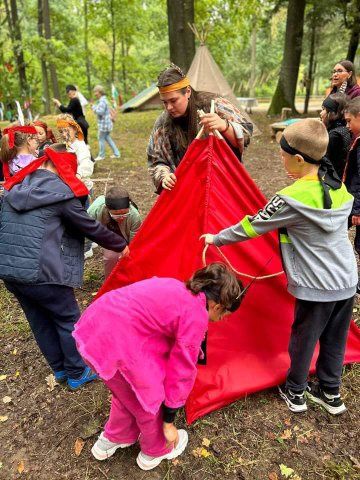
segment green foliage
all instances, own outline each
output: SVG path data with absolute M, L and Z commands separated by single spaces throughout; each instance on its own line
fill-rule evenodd
M 84 5 L 86 1 L 88 6 L 88 42 L 91 87 L 100 82 L 107 88 L 111 86 L 113 42 L 115 38 L 114 73 L 115 83 L 125 100 L 156 81 L 159 71 L 169 63 L 169 56 L 166 0 L 62 0 L 58 2 L 50 0 L 52 39 L 48 41 L 38 36 L 38 0 L 17 1 L 28 82 L 31 88 L 29 94 L 34 100 L 34 111 L 41 111 L 42 84 L 40 59 L 42 55 L 56 65 L 61 93 L 67 83 L 75 83 L 87 97 L 86 55 L 84 42 L 85 32 Z M 249 94 L 251 70 L 255 71 L 255 96 L 271 96 L 275 89 L 282 59 L 286 17 L 287 1 L 263 0 L 195 0 L 195 22 L 199 30 L 207 29 L 206 43 L 237 95 L 245 96 Z M 307 68 L 309 52 L 310 13 L 316 8 L 317 21 L 315 93 L 323 94 L 334 62 L 346 55 L 353 10 L 354 1 L 330 0 L 308 0 L 302 59 L 299 78 L 301 80 Z M 20 91 L 13 49 L 8 30 L 4 0 L 0 0 L 0 99 L 5 102 L 11 99 L 24 97 Z M 256 61 L 253 68 L 251 62 L 251 34 L 256 28 Z M 6 64 L 13 68 L 12 72 L 7 71 Z

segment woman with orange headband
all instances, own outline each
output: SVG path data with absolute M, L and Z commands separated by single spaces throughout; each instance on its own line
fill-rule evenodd
M 160 73 L 157 84 L 162 102 L 165 110 L 157 119 L 147 147 L 149 173 L 159 194 L 162 189 L 170 190 L 175 186 L 176 178 L 174 171 L 179 164 L 192 140 L 194 140 L 200 127 L 204 126 L 207 131 L 219 130 L 241 162 L 244 145 L 244 138 L 249 138 L 253 130 L 253 125 L 245 119 L 241 112 L 227 100 L 213 93 L 196 91 L 191 87 L 190 82 L 180 68 L 171 63 L 171 66 Z M 198 116 L 198 110 L 210 112 L 211 99 L 215 101 L 215 113 L 206 113 L 199 123 Z

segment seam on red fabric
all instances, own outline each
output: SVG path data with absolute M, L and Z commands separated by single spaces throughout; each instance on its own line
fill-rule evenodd
M 204 215 L 203 232 L 206 233 L 208 229 L 208 212 L 209 202 L 211 183 L 211 177 L 213 157 L 213 147 L 214 137 L 213 135 L 209 135 L 207 140 L 208 144 L 207 172 L 205 190 L 205 206 Z

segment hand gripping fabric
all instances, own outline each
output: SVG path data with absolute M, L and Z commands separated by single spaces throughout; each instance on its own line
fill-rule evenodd
M 241 220 L 244 215 L 254 213 L 266 204 L 266 199 L 224 140 L 210 136 L 205 139 L 194 140 L 176 171 L 177 183 L 172 191 L 163 191 L 131 244 L 131 257 L 121 259 L 100 290 L 99 294 L 153 276 L 167 276 L 187 280 L 195 270 L 202 267 L 202 254 L 204 243 L 198 239 L 202 233 L 214 233 Z M 248 394 L 277 385 L 284 380 L 289 366 L 288 344 L 293 316 L 293 298 L 286 292 L 286 277 L 282 275 L 274 278 L 256 281 L 249 290 L 239 310 L 219 323 L 209 325 L 207 360 L 207 365 L 199 366 L 197 379 L 186 405 L 187 422 L 191 423 L 201 416 L 226 405 Z M 242 243 L 221 248 L 236 270 L 253 275 L 266 275 L 282 270 L 276 232 Z M 352 323 L 345 359 L 346 363 L 360 361 L 360 330 Z M 207 262 L 222 261 L 216 249 L 210 246 L 207 253 Z M 262 270 L 272 256 L 272 261 Z

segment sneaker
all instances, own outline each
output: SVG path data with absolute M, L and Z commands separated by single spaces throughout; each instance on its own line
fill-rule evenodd
M 121 158 L 121 157 L 120 153 L 119 155 L 114 155 L 114 154 L 109 157 L 112 159 L 117 159 Z
M 305 395 L 304 391 L 300 393 L 296 393 L 292 391 L 288 388 L 284 385 L 278 386 L 278 389 L 281 397 L 286 403 L 290 411 L 294 413 L 299 413 L 303 412 L 307 410 Z
M 93 257 L 94 253 L 93 252 L 93 248 L 91 247 L 90 249 L 85 252 L 84 253 L 84 259 L 86 260 L 92 257 Z
M 137 442 L 129 443 L 124 443 L 124 444 L 112 442 L 105 437 L 103 431 L 93 446 L 91 450 L 92 455 L 98 460 L 101 461 L 106 460 L 114 454 L 118 448 L 124 448 L 128 447 L 132 445 Z
M 307 397 L 312 401 L 324 407 L 330 414 L 334 415 L 338 415 L 343 413 L 347 410 L 341 398 L 340 394 L 333 395 L 325 392 L 317 383 L 309 382 L 306 392 Z
M 94 160 L 95 162 L 105 160 L 105 157 L 97 156 Z
M 60 384 L 66 381 L 68 377 L 65 371 L 55 371 L 53 372 L 56 382 Z
M 167 459 L 173 459 L 177 457 L 182 454 L 186 447 L 188 442 L 188 435 L 186 431 L 182 429 L 178 430 L 179 440 L 177 446 L 170 452 L 162 456 L 158 457 L 152 457 L 147 455 L 142 452 L 138 454 L 136 461 L 139 467 L 143 470 L 152 470 L 160 464 L 162 460 Z
M 86 366 L 83 373 L 79 378 L 73 379 L 69 378 L 67 379 L 67 383 L 68 387 L 72 390 L 76 390 L 86 384 L 98 378 L 97 374 L 92 371 L 90 367 Z

